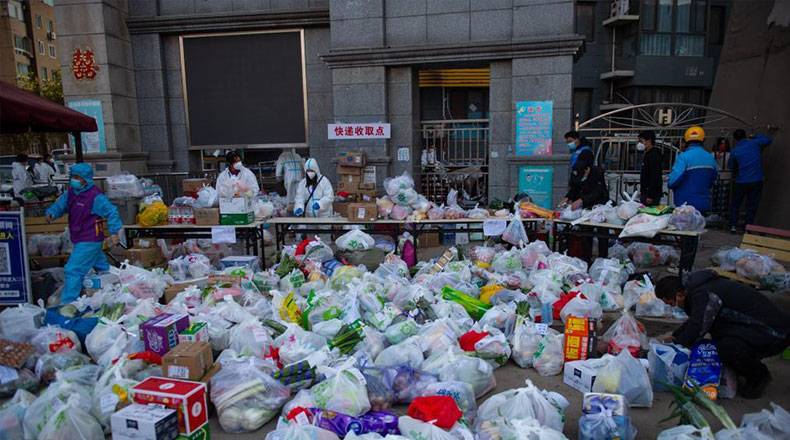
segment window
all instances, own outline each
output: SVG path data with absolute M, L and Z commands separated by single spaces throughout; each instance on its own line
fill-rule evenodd
M 45 45 L 43 41 L 39 40 L 38 43 L 38 51 L 39 55 L 45 55 L 46 53 Z
M 36 27 L 40 29 L 42 28 L 42 18 L 40 15 L 36 15 L 35 20 Z
M 577 3 L 575 8 L 576 14 L 575 31 L 577 34 L 585 36 L 586 41 L 590 42 L 594 41 L 595 33 L 595 3 Z
M 43 2 L 44 3 L 52 7 L 54 7 L 54 0 L 42 0 Z
M 21 2 L 12 0 L 8 2 L 8 6 L 9 16 L 18 20 L 24 21 L 24 15 L 23 8 Z
M 23 76 L 28 74 L 29 70 L 29 65 L 27 64 L 21 63 L 17 63 L 16 68 L 18 77 L 19 76 Z
M 578 113 L 580 123 L 583 122 L 591 118 L 592 114 L 592 89 L 573 89 L 573 117 L 575 118 Z
M 43 67 L 41 73 L 41 78 L 45 80 L 49 79 L 48 78 L 48 72 L 47 68 Z
M 704 56 L 705 48 L 706 15 L 707 5 L 706 0 L 643 0 L 641 11 L 641 18 L 640 53 L 644 55 L 657 56 Z
M 55 46 L 51 44 L 48 45 L 49 52 L 49 56 L 52 58 L 56 58 L 56 55 Z
M 714 45 L 723 45 L 726 26 L 726 19 L 725 8 L 722 6 L 711 6 L 710 11 L 709 34 L 709 44 Z
M 47 27 L 47 31 L 51 33 L 52 32 L 54 31 L 54 25 L 52 21 L 50 20 L 48 20 Z
M 26 37 L 14 34 L 14 44 L 15 50 L 21 54 L 30 56 L 32 51 L 31 44 L 30 40 Z

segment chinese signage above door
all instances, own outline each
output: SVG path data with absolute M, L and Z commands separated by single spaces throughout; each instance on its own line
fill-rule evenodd
M 552 121 L 553 101 L 521 101 L 516 103 L 516 119 L 515 152 L 517 156 L 547 156 L 552 154 Z
M 349 139 L 390 139 L 391 128 L 389 123 L 341 123 L 339 124 L 328 124 L 328 139 L 332 140 Z

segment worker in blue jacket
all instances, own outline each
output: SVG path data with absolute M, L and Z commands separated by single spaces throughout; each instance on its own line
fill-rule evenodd
M 704 215 L 711 209 L 711 189 L 718 174 L 716 162 L 714 156 L 704 148 L 703 143 L 705 136 L 704 130 L 698 126 L 692 126 L 685 131 L 684 138 L 687 144 L 685 151 L 678 155 L 669 176 L 668 187 L 673 190 L 675 206 L 680 206 L 685 203 L 694 207 Z
M 747 138 L 746 133 L 743 129 L 738 129 L 732 134 L 736 144 L 730 155 L 728 166 L 735 174 L 735 182 L 731 199 L 730 216 L 730 232 L 737 233 L 740 207 L 746 197 L 746 224 L 752 224 L 759 204 L 763 183 L 764 174 L 762 166 L 762 150 L 770 144 L 772 140 L 766 135 L 757 135 Z
M 83 278 L 93 268 L 98 272 L 109 271 L 109 265 L 102 248 L 105 237 L 103 223 L 105 219 L 114 245 L 120 240 L 118 234 L 123 225 L 117 209 L 105 194 L 94 185 L 92 167 L 86 163 L 77 163 L 70 168 L 69 190 L 63 193 L 46 211 L 47 220 L 52 221 L 66 214 L 69 214 L 69 228 L 70 238 L 73 243 L 73 250 L 65 266 L 65 283 L 61 296 L 60 304 L 67 304 L 77 299 L 83 286 Z

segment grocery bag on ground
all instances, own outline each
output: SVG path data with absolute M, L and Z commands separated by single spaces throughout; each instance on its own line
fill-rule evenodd
M 26 390 L 21 389 L 16 391 L 13 397 L 0 407 L 0 436 L 0 440 L 15 440 L 24 438 L 24 429 L 23 420 L 28 407 L 37 397 Z
M 780 406 L 770 401 L 770 405 L 773 411 L 764 409 L 756 413 L 749 413 L 744 415 L 741 422 L 741 428 L 752 428 L 764 435 L 774 439 L 790 439 L 790 413 Z
M 311 425 L 307 424 L 291 423 L 286 426 L 270 432 L 265 436 L 265 440 L 340 440 L 334 432 Z
M 514 215 L 501 236 L 503 240 L 515 246 L 527 244 L 529 240 L 525 229 L 522 220 L 519 215 Z
M 496 384 L 493 367 L 484 360 L 464 354 L 457 348 L 451 348 L 443 352 L 437 352 L 424 361 L 421 367 L 421 370 L 437 375 L 441 381 L 461 381 L 469 384 L 473 387 L 476 397 L 480 397 L 489 391 L 495 388 Z
M 660 215 L 656 216 L 644 213 L 640 213 L 631 218 L 620 233 L 619 238 L 634 237 L 641 237 L 652 238 L 660 231 L 666 228 L 670 219 L 670 215 Z
M 610 359 L 607 365 L 598 371 L 592 390 L 594 392 L 621 394 L 625 396 L 630 406 L 639 407 L 652 407 L 653 393 L 649 377 L 646 370 L 638 360 L 632 356 L 628 350 L 622 350 L 618 355 Z
M 675 427 L 664 430 L 658 434 L 657 440 L 714 440 L 714 436 L 709 427 L 701 428 L 691 425 L 680 425 Z
M 569 316 L 584 318 L 589 318 L 599 320 L 602 318 L 603 314 L 602 307 L 597 301 L 593 301 L 589 299 L 584 295 L 580 293 L 574 297 L 561 309 L 560 314 L 561 319 L 564 324 Z
M 600 406 L 592 412 L 583 414 L 579 419 L 578 423 L 579 435 L 579 440 L 593 440 L 608 439 L 631 440 L 635 439 L 637 433 L 635 427 L 630 423 L 630 419 L 621 416 L 614 416 L 611 410 Z M 614 418 L 619 417 L 627 422 L 627 424 L 619 423 Z
M 682 386 L 689 363 L 690 351 L 684 347 L 676 344 L 666 343 L 651 340 L 649 344 L 648 359 L 649 365 L 649 369 L 655 391 L 669 391 L 667 385 Z
M 382 368 L 383 378 L 384 383 L 393 393 L 395 403 L 409 403 L 416 397 L 420 395 L 427 385 L 438 382 L 438 375 L 412 368 L 407 365 L 401 365 L 399 366 Z
M 419 338 L 412 337 L 405 340 L 399 344 L 388 347 L 379 353 L 375 360 L 376 366 L 383 367 L 403 365 L 407 365 L 415 369 L 419 368 L 423 361 L 423 351 L 421 347 Z
M 259 359 L 244 356 L 236 357 L 232 356 L 220 357 L 221 368 L 219 372 L 210 379 L 210 397 L 217 410 L 219 423 L 226 432 L 234 433 L 255 431 L 277 415 L 280 409 L 288 400 L 290 396 L 290 389 L 271 377 L 271 367 L 265 362 Z
M 422 389 L 421 395 L 426 396 L 447 396 L 452 397 L 463 414 L 463 416 L 467 423 L 473 422 L 476 416 L 477 410 L 477 406 L 475 398 L 474 389 L 467 383 L 459 381 L 447 381 L 445 382 L 437 382 L 429 384 Z
M 439 427 L 429 423 L 423 422 L 409 416 L 400 416 L 398 422 L 398 427 L 402 435 L 413 440 L 458 440 L 453 435 Z
M 105 436 L 100 425 L 96 419 L 83 409 L 68 401 L 66 402 L 57 402 L 52 415 L 42 429 L 37 440 L 104 440 Z
M 362 231 L 357 229 L 353 229 L 337 238 L 335 243 L 339 249 L 350 251 L 371 249 L 375 244 L 375 240 L 369 235 Z
M 629 276 L 635 272 L 634 266 L 629 262 L 624 264 L 620 260 L 605 258 L 596 258 L 589 270 L 590 276 L 596 281 L 604 285 L 614 285 L 621 286 L 627 281 Z
M 521 369 L 533 366 L 534 354 L 538 348 L 539 344 L 543 337 L 537 326 L 532 322 L 527 320 L 522 316 L 518 316 L 513 334 L 510 339 L 512 350 L 512 358 Z M 553 332 L 559 334 L 555 331 L 547 328 L 547 331 Z
M 647 347 L 647 338 L 644 326 L 637 320 L 625 309 L 623 313 L 602 336 L 601 340 L 607 343 L 607 351 L 611 354 L 617 354 L 624 350 L 629 351 L 636 356 L 641 349 Z
M 564 397 L 556 393 L 538 389 L 528 378 L 525 387 L 512 389 L 493 395 L 480 405 L 478 410 L 477 431 L 485 421 L 503 417 L 508 420 L 525 419 L 536 419 L 542 426 L 546 426 L 561 432 L 564 426 L 565 410 L 569 403 Z
M 318 372 L 325 375 L 326 379 L 313 387 L 312 391 L 317 407 L 347 414 L 356 417 L 370 410 L 371 405 L 368 399 L 364 376 L 354 365 L 354 360 L 350 359 L 336 367 L 319 366 Z
M 545 336 L 540 341 L 533 357 L 533 366 L 541 376 L 550 376 L 560 374 L 562 371 L 564 360 L 563 346 L 564 336 L 562 333 L 554 334 L 547 332 Z

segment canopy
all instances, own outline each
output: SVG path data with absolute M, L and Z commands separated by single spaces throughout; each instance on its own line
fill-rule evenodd
M 0 81 L 0 134 L 35 132 L 94 132 L 98 130 L 95 119 L 86 115 L 10 84 Z

